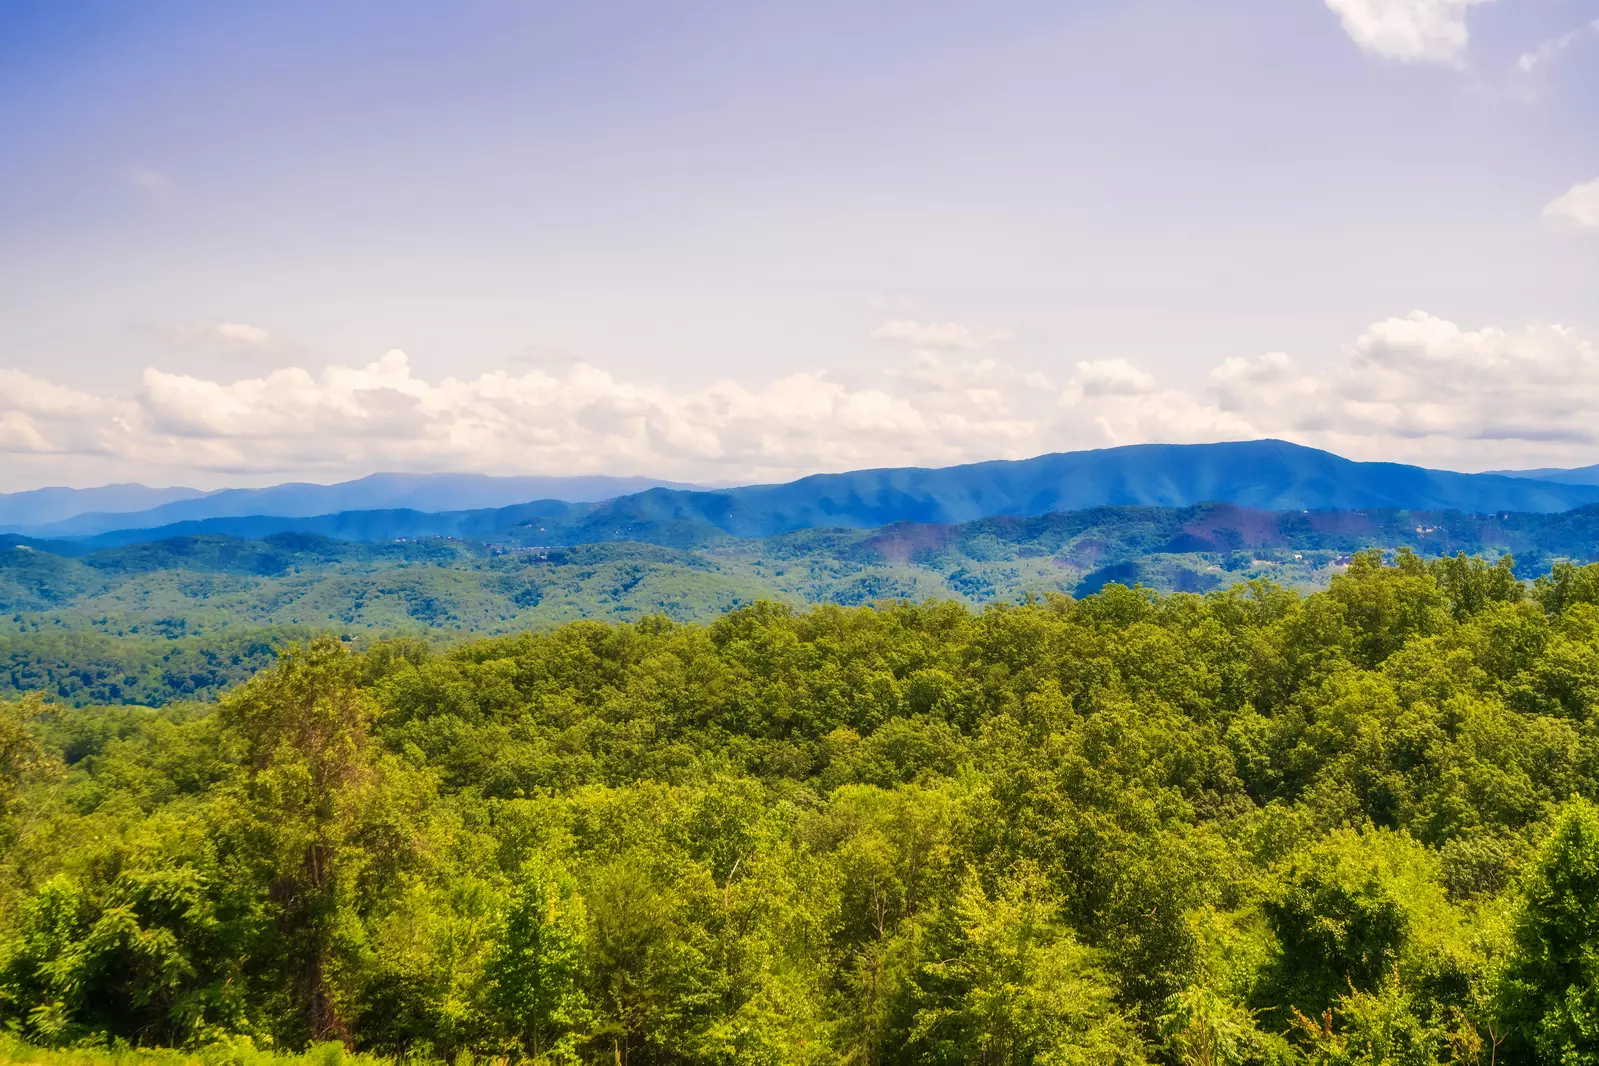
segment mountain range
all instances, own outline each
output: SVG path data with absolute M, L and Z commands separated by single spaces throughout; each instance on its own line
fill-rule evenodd
M 55 488 L 0 495 L 0 529 L 49 537 L 85 537 L 120 529 L 160 527 L 182 522 L 261 515 L 301 518 L 341 511 L 400 509 L 434 512 L 503 507 L 533 499 L 551 498 L 574 503 L 594 502 L 658 487 L 689 489 L 695 486 L 643 477 L 578 476 L 574 477 L 382 473 L 336 484 L 289 483 L 260 489 L 227 489 L 206 493 L 191 489 L 150 489 L 134 484 L 82 490 Z
M 37 528 L 64 521 L 88 512 L 135 513 L 176 501 L 196 499 L 207 495 L 204 491 L 187 488 L 153 488 L 138 484 L 115 484 L 85 489 L 50 487 L 11 493 L 0 493 L 0 528 Z
M 1225 503 L 1269 511 L 1390 509 L 1428 511 L 1555 513 L 1599 502 L 1599 485 L 1554 481 L 1557 471 L 1527 472 L 1538 476 L 1457 473 L 1391 463 L 1354 462 L 1324 451 L 1273 440 L 1196 445 L 1137 445 L 939 468 L 896 468 L 813 475 L 789 483 L 712 490 L 629 478 L 492 478 L 481 475 L 377 475 L 332 486 L 294 484 L 254 490 L 226 490 L 127 513 L 90 512 L 44 524 L 9 523 L 7 528 L 34 538 L 77 541 L 82 551 L 178 536 L 209 534 L 256 538 L 287 532 L 313 533 L 357 542 L 444 535 L 519 544 L 574 544 L 629 540 L 676 546 L 700 545 L 722 537 L 762 537 L 811 528 L 874 528 L 898 522 L 959 523 L 997 516 L 1030 516 L 1108 506 L 1186 507 L 1204 503 Z

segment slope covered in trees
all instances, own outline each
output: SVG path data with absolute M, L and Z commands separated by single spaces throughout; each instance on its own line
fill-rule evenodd
M 481 634 L 548 628 L 584 617 L 626 622 L 661 613 L 679 622 L 706 621 L 759 600 L 853 606 L 887 600 L 954 599 L 974 606 L 1058 594 L 1087 595 L 1108 583 L 1140 584 L 1161 592 L 1206 592 L 1257 578 L 1305 591 L 1323 587 L 1360 549 L 1412 547 L 1424 556 L 1514 553 L 1518 577 L 1535 578 L 1562 557 L 1584 562 L 1599 558 L 1599 507 L 1553 515 L 1391 511 L 1266 512 L 1223 504 L 1180 509 L 1127 507 L 941 525 L 903 523 L 874 530 L 808 530 L 755 540 L 719 536 L 693 548 L 631 543 L 537 545 L 438 538 L 369 544 L 289 532 L 254 540 L 215 536 L 179 537 L 62 555 L 62 544 L 0 539 L 0 693 L 44 689 L 69 703 L 158 703 L 213 696 L 263 666 L 262 652 L 288 635 L 323 629 L 365 644 L 389 634 L 422 634 L 438 645 Z
M 60 709 L 31 698 L 0 716 L 0 1016 L 40 1045 L 92 1040 L 177 1045 L 241 1038 L 280 1049 L 331 1039 L 374 1053 L 452 1059 L 464 1053 L 592 1063 L 1590 1063 L 1599 1060 L 1599 810 L 1599 568 L 1562 567 L 1528 588 L 1505 565 L 1363 554 L 1323 592 L 1302 596 L 1264 584 L 1165 599 L 1124 587 L 974 612 L 954 602 L 853 609 L 752 604 L 705 625 L 583 622 L 431 652 L 421 642 L 385 642 L 356 655 L 335 640 L 315 640 L 209 707 Z

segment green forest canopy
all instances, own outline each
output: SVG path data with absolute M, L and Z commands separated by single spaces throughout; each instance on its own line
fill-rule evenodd
M 172 1046 L 243 1040 L 286 1050 L 329 1039 L 378 1054 L 450 1059 L 467 1054 L 640 1066 L 687 1063 L 1599 1063 L 1599 616 L 1599 567 L 1561 566 L 1528 587 L 1502 564 L 1401 554 L 1392 566 L 1370 552 L 1308 597 L 1256 581 L 1221 593 L 1159 597 L 1127 587 L 975 611 L 955 602 L 809 610 L 759 602 L 706 624 L 585 622 L 430 651 L 422 641 L 384 641 L 359 654 L 326 637 L 295 650 L 211 706 L 60 708 L 31 697 L 0 714 L 0 1019 L 36 1045 L 113 1041 Z

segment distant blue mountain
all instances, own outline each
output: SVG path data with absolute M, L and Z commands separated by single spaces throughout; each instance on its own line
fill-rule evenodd
M 264 515 L 303 518 L 338 512 L 399 509 L 432 512 L 497 508 L 536 499 L 558 499 L 569 502 L 595 502 L 659 486 L 690 488 L 694 487 L 643 477 L 562 477 L 528 476 L 500 477 L 477 474 L 402 474 L 384 473 L 332 485 L 291 483 L 260 489 L 229 489 L 152 505 L 135 513 L 107 513 L 111 508 L 79 508 L 70 515 L 40 521 L 0 520 L 0 528 L 42 537 L 89 536 L 115 530 L 164 527 L 183 522 Z M 59 490 L 90 492 L 102 490 Z
M 542 522 L 564 531 L 595 505 L 546 500 L 500 508 L 428 513 L 410 509 L 353 510 L 313 516 L 281 516 L 261 515 L 202 519 L 149 528 L 114 530 L 86 537 L 45 539 L 0 536 L 0 547 L 11 539 L 40 550 L 58 551 L 57 546 L 72 545 L 73 554 L 179 537 L 217 535 L 256 540 L 283 533 L 306 533 L 350 541 L 373 542 L 449 535 L 473 540 L 523 539 Z M 556 538 L 552 543 L 567 543 Z
M 152 488 L 139 484 L 117 484 L 85 489 L 54 487 L 0 494 L 0 528 L 11 529 L 40 526 L 61 521 L 90 511 L 121 514 L 142 511 L 180 500 L 191 500 L 206 496 L 205 492 L 188 488 Z M 119 520 L 122 526 L 130 523 Z
M 1599 485 L 1572 485 L 1486 474 L 1463 474 L 1388 463 L 1360 463 L 1278 440 L 1201 445 L 1141 445 L 934 469 L 908 468 L 816 475 L 785 484 L 713 491 L 654 488 L 597 503 L 544 500 L 507 507 L 434 512 L 417 509 L 351 509 L 316 515 L 261 515 L 209 518 L 156 527 L 110 531 L 90 538 L 101 548 L 181 535 L 220 534 L 250 538 L 291 531 L 368 541 L 438 535 L 526 544 L 570 544 L 628 540 L 683 546 L 724 536 L 753 537 L 824 527 L 874 528 L 898 522 L 959 523 L 993 516 L 1030 516 L 1110 505 L 1181 507 L 1216 501 L 1270 511 L 1391 509 L 1433 511 L 1553 513 L 1599 502 Z
M 811 476 L 788 484 L 693 492 L 655 490 L 611 501 L 598 509 L 636 520 L 703 521 L 736 536 L 757 536 L 821 526 L 874 527 L 898 521 L 958 523 L 996 515 L 1033 515 L 1109 505 L 1188 506 L 1204 502 L 1226 502 L 1264 510 L 1397 508 L 1419 510 L 1557 512 L 1599 501 L 1599 486 L 1574 486 L 1493 475 L 1445 472 L 1398 464 L 1353 462 L 1327 452 L 1275 440 L 1196 445 L 1142 445 L 1047 455 L 1020 461 L 996 461 L 936 469 L 886 469 Z
M 1517 471 L 1511 470 L 1490 472 L 1508 477 L 1577 485 L 1599 485 L 1599 464 L 1576 468 L 1542 468 Z

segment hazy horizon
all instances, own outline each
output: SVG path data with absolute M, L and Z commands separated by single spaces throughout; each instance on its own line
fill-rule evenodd
M 868 467 L 935 466 L 1123 444 L 1282 438 L 1355 458 L 1469 471 L 1599 464 L 1599 53 L 1599 0 L 1237 0 L 1201 7 L 1155 2 L 828 5 L 473 3 L 459 5 L 100 3 L 0 6 L 0 125 L 13 165 L 0 174 L 0 491 L 127 482 L 211 488 L 338 482 L 378 472 L 633 476 L 732 485 Z

